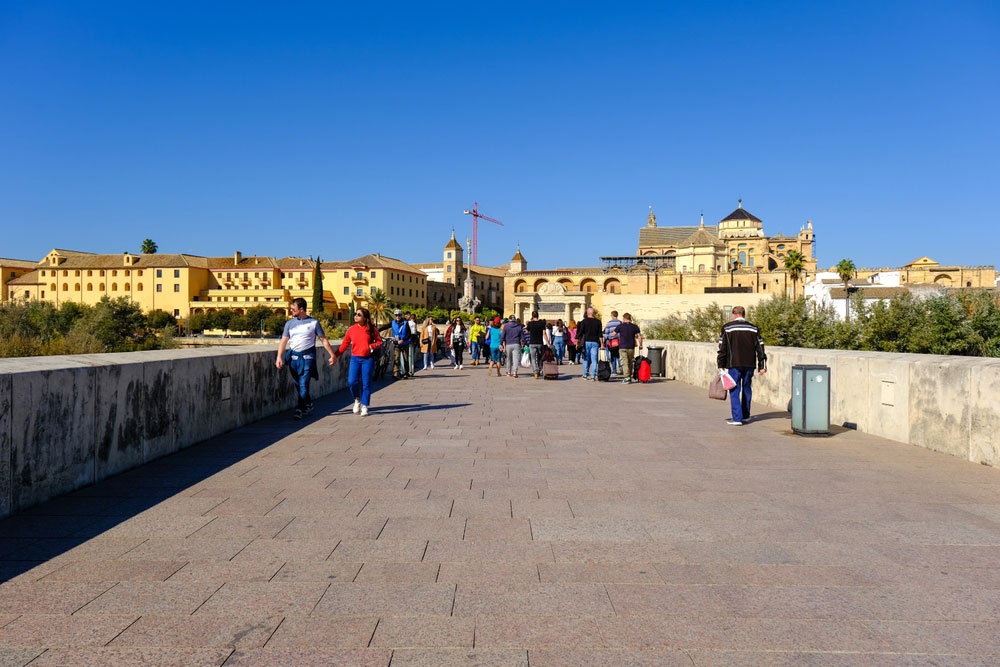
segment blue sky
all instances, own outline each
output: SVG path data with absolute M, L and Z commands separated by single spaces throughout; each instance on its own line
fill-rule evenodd
M 162 252 L 316 256 L 341 260 L 376 251 L 411 262 L 437 261 L 453 229 L 464 247 L 473 202 L 505 226 L 480 223 L 479 264 L 506 264 L 519 244 L 532 269 L 597 265 L 601 255 L 632 255 L 651 204 L 661 226 L 714 224 L 736 207 L 737 199 L 764 222 L 766 232 L 792 234 L 813 219 L 820 267 L 851 257 L 859 267 L 899 266 L 925 254 L 947 264 L 998 264 L 1000 225 L 989 212 L 1000 202 L 1000 3 L 984 1 L 923 2 L 453 2 L 141 2 L 4 0 L 0 10 L 0 256 L 37 260 L 53 247 L 99 252 L 137 251 L 143 238 L 153 238 Z

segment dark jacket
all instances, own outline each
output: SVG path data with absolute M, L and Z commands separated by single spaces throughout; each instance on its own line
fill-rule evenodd
M 736 318 L 722 326 L 717 357 L 717 368 L 756 368 L 761 370 L 766 368 L 766 356 L 763 342 L 758 328 L 743 318 Z
M 601 343 L 603 338 L 603 328 L 600 320 L 593 317 L 585 317 L 582 321 L 578 323 L 577 330 L 577 335 L 578 345 L 582 342 L 592 342 Z

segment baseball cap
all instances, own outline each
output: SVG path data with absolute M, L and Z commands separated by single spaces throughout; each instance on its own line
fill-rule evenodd
M 400 309 L 396 309 L 394 312 L 394 315 L 401 315 L 403 314 L 401 310 Z

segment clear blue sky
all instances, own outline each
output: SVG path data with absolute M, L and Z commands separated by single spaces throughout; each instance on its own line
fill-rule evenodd
M 3 0 L 0 11 L 0 256 L 36 260 L 53 247 L 99 252 L 138 251 L 143 238 L 154 238 L 162 252 L 320 256 L 340 260 L 376 251 L 411 262 L 437 261 L 453 227 L 463 247 L 472 221 L 461 212 L 478 200 L 482 212 L 506 224 L 480 223 L 480 264 L 506 264 L 519 243 L 531 269 L 598 265 L 600 255 L 632 255 L 651 204 L 661 225 L 714 224 L 736 207 L 738 196 L 770 234 L 792 234 L 813 219 L 820 267 L 851 257 L 858 266 L 898 266 L 923 255 L 952 264 L 1000 264 L 1000 46 L 1000 4 L 991 0 L 790 2 L 186 2 Z

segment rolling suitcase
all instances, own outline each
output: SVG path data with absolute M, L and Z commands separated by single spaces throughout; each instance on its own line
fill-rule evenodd
M 554 361 L 543 361 L 542 366 L 542 377 L 546 380 L 557 380 L 559 376 L 559 365 Z
M 651 377 L 651 366 L 649 361 L 644 356 L 637 365 L 636 378 L 639 382 L 648 383 Z

